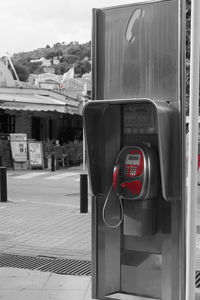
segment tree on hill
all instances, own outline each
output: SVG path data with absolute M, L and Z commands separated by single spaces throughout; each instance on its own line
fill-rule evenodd
M 61 63 L 60 64 L 55 66 L 55 74 L 60 75 L 64 74 L 65 73 L 71 68 L 71 65 L 67 64 L 69 63 L 63 62 Z
M 82 61 L 86 57 L 90 58 L 91 56 L 90 52 L 91 42 L 88 42 L 84 44 L 80 44 L 77 42 L 72 42 L 66 45 L 65 42 L 60 43 L 58 42 L 51 47 L 47 44 L 46 47 L 27 52 L 22 52 L 14 54 L 12 58 L 13 63 L 21 65 L 24 69 L 24 74 L 23 79 L 27 77 L 27 69 L 29 74 L 38 74 L 43 73 L 43 67 L 41 62 L 37 62 L 31 63 L 30 61 L 33 59 L 39 59 L 44 56 L 47 59 L 53 59 L 53 57 L 59 57 L 60 61 L 60 64 L 55 66 L 55 74 L 62 74 L 66 72 L 71 68 L 73 64 L 78 63 L 76 67 L 79 76 L 85 72 L 87 72 L 91 67 L 87 65 L 89 64 Z M 23 70 L 19 67 L 22 74 Z
M 39 74 L 43 72 L 43 69 L 42 62 L 33 62 L 29 64 L 28 67 L 29 74 Z
M 60 61 L 63 62 L 65 62 L 72 65 L 73 64 L 78 60 L 77 56 L 75 55 L 73 55 L 67 54 L 63 56 Z
M 74 66 L 75 72 L 75 73 L 77 76 L 78 77 L 82 77 L 83 74 L 88 73 L 91 71 L 91 65 L 89 61 L 87 60 L 80 60 L 82 61 L 77 61 Z
M 55 57 L 58 57 L 63 56 L 62 50 L 58 50 L 56 51 L 52 51 L 48 53 L 45 57 L 47 59 L 51 59 Z

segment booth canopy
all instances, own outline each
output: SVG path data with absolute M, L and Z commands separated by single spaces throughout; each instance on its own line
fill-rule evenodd
M 22 94 L 24 95 L 10 93 L 6 93 L 4 94 L 0 94 L 0 109 L 18 110 L 33 111 L 56 111 L 62 113 L 71 113 L 72 109 L 75 114 L 76 109 L 72 104 L 72 106 L 63 101 L 55 99 L 55 98 L 48 96 L 44 96 L 36 94 L 28 95 Z M 77 108 L 77 114 L 78 112 L 78 106 Z

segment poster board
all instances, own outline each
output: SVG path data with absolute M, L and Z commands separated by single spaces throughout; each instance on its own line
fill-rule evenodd
M 15 170 L 22 169 L 27 169 L 28 162 L 27 153 L 27 135 L 22 133 L 12 133 L 14 134 L 10 134 L 10 142 L 11 150 L 13 161 L 13 165 Z
M 44 164 L 43 147 L 42 142 L 38 141 L 28 141 L 28 147 L 29 161 L 30 169 L 35 168 L 40 168 L 44 169 Z
M 10 140 L 12 156 L 14 161 L 17 162 L 26 162 L 27 160 L 27 138 L 26 134 L 22 134 L 18 133 L 20 134 L 10 134 Z

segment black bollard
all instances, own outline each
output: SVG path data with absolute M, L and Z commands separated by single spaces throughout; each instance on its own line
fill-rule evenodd
M 0 201 L 2 202 L 6 202 L 7 200 L 7 182 L 6 167 L 0 167 Z
M 88 211 L 88 185 L 87 174 L 80 174 L 80 213 L 87 213 Z
M 51 171 L 55 171 L 55 154 L 52 154 L 51 157 Z

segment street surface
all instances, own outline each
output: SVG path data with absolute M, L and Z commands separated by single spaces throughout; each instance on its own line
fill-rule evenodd
M 89 203 L 89 212 L 85 214 L 80 214 L 80 174 L 84 173 L 80 167 L 75 168 L 64 169 L 53 172 L 40 170 L 24 171 L 7 171 L 8 202 L 0 202 L 0 253 L 34 256 L 48 256 L 87 260 L 91 259 L 91 217 L 90 192 L 88 197 Z M 196 242 L 197 258 L 197 270 L 200 270 L 200 203 L 198 200 L 197 219 L 197 238 Z M 198 185 L 198 199 L 200 199 L 200 188 Z M 199 293 L 196 299 L 200 299 Z
M 10 267 L 0 267 L 0 298 L 4 300 L 41 299 L 50 299 L 59 300 L 64 299 L 83 300 L 91 300 L 91 278 L 88 276 L 80 276 L 60 275 L 50 271 L 46 272 L 39 271 L 36 268 L 25 265 L 24 255 L 39 258 L 51 259 L 55 257 L 79 260 L 91 260 L 91 223 L 90 200 L 89 202 L 89 213 L 80 213 L 80 202 L 79 185 L 80 173 L 84 173 L 79 166 L 78 168 L 63 169 L 54 172 L 41 170 L 23 171 L 7 171 L 8 202 L 0 202 L 0 254 L 10 254 L 10 257 L 21 257 L 22 264 L 22 268 L 14 265 Z
M 0 252 L 4 253 L 25 255 L 36 256 L 40 255 L 45 256 L 54 256 L 68 258 L 83 259 L 87 260 L 91 258 L 91 229 L 90 220 L 91 216 L 89 200 L 89 209 L 88 213 L 80 214 L 80 173 L 86 173 L 79 168 L 62 169 L 54 172 L 41 170 L 23 171 L 7 171 L 8 202 L 0 202 Z M 90 200 L 90 195 L 87 199 Z
M 72 205 L 77 207 L 79 205 L 79 201 L 78 197 L 73 197 L 79 195 L 80 183 L 80 173 L 84 173 L 79 169 L 66 170 L 59 170 L 54 172 L 48 171 L 37 170 L 27 171 L 7 171 L 8 197 L 8 201 L 20 201 L 24 200 L 29 201 L 49 202 L 57 204 L 65 204 Z

